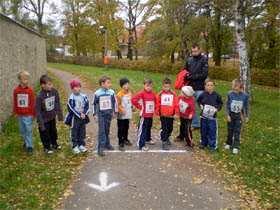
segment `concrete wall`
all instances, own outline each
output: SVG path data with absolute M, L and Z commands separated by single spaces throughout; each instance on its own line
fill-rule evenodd
M 10 116 L 12 109 L 12 95 L 13 89 L 18 83 L 17 77 L 17 73 L 22 70 L 27 70 L 31 75 L 31 85 L 34 87 L 40 75 L 46 72 L 46 52 L 45 39 L 35 32 L 29 29 L 5 16 L 0 13 L 0 129 L 4 121 Z

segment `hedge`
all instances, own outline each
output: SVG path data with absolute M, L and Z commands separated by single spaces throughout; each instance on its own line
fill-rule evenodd
M 164 73 L 169 74 L 177 74 L 179 70 L 183 67 L 183 62 L 176 62 L 174 65 L 167 60 L 161 59 L 147 59 L 135 60 L 131 61 L 126 59 L 117 60 L 112 58 L 109 65 L 106 66 L 109 68 L 115 68 L 135 70 L 144 71 L 148 71 Z M 258 69 L 254 68 L 251 72 L 251 77 L 253 85 L 254 84 L 276 87 L 280 87 L 280 69 Z M 104 67 L 102 59 L 98 58 L 82 56 L 74 57 L 48 56 L 48 62 L 74 64 L 92 66 Z M 227 68 L 223 67 L 209 66 L 209 77 L 214 79 L 230 81 L 239 76 L 239 70 L 236 68 Z

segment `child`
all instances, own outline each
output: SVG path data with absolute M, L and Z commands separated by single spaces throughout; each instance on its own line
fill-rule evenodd
M 205 84 L 205 91 L 199 96 L 198 100 L 198 104 L 199 104 L 202 111 L 201 112 L 201 143 L 200 148 L 203 149 L 208 146 L 209 146 L 210 151 L 214 152 L 217 148 L 217 131 L 218 129 L 216 116 L 217 118 L 217 112 L 221 110 L 223 104 L 221 96 L 216 92 L 214 90 L 214 83 L 211 79 L 206 79 Z
M 233 155 L 234 154 L 238 154 L 240 145 L 240 134 L 243 118 L 244 120 L 244 116 L 247 122 L 248 116 L 248 95 L 242 92 L 242 87 L 243 85 L 241 81 L 242 80 L 236 79 L 232 81 L 232 91 L 229 92 L 227 98 L 226 108 L 228 125 L 228 132 L 227 141 L 224 149 L 228 149 L 232 148 Z
M 124 145 L 132 146 L 130 145 L 132 145 L 128 138 L 129 122 L 132 117 L 132 107 L 131 100 L 132 94 L 129 87 L 129 81 L 127 78 L 124 78 L 120 79 L 120 86 L 122 89 L 118 92 L 117 96 L 118 104 L 118 117 L 117 122 L 118 130 L 119 148 L 120 150 L 124 150 Z
M 176 138 L 181 140 L 181 141 L 185 139 L 186 143 L 186 146 L 193 148 L 194 144 L 193 141 L 191 125 L 192 123 L 192 118 L 194 117 L 195 113 L 195 100 L 193 96 L 194 92 L 193 88 L 190 86 L 183 86 L 181 92 L 181 96 L 179 96 L 178 101 L 178 109 L 177 113 L 179 113 L 180 119 L 180 135 Z
M 21 71 L 18 75 L 19 85 L 14 89 L 13 94 L 13 112 L 18 118 L 20 130 L 21 135 L 24 141 L 23 147 L 25 148 L 28 153 L 32 154 L 33 150 L 32 133 L 32 125 L 33 117 L 35 117 L 35 95 L 33 89 L 29 86 L 29 82 L 30 74 L 26 71 Z
M 162 144 L 162 149 L 164 150 L 168 150 L 168 146 L 172 144 L 171 143 L 169 139 L 173 130 L 173 124 L 175 112 L 175 107 L 177 103 L 176 93 L 171 90 L 171 80 L 168 78 L 164 78 L 163 83 L 162 90 L 158 93 L 157 97 L 157 101 L 156 112 L 160 117 L 161 125 L 161 133 L 160 133 Z
M 72 80 L 70 83 L 70 87 L 72 91 L 72 93 L 69 98 L 68 101 L 67 107 L 68 109 L 68 113 L 64 123 L 71 126 L 71 136 L 73 153 L 78 155 L 81 151 L 83 153 L 87 151 L 86 146 L 85 148 L 86 128 L 86 124 L 89 123 L 88 112 L 89 114 L 89 102 L 87 97 L 85 94 L 81 93 L 81 85 L 80 81 L 76 80 Z
M 104 149 L 113 150 L 114 150 L 113 146 L 110 143 L 109 135 L 110 131 L 110 126 L 113 115 L 114 115 L 118 112 L 117 106 L 117 102 L 114 91 L 110 89 L 111 85 L 111 80 L 108 76 L 104 76 L 100 78 L 99 82 L 100 88 L 94 93 L 93 102 L 93 115 L 95 119 L 97 115 L 98 121 L 98 140 L 97 151 L 99 156 L 104 156 Z
M 61 146 L 57 142 L 56 115 L 59 121 L 63 121 L 63 116 L 60 103 L 60 98 L 57 90 L 53 88 L 52 80 L 46 75 L 42 75 L 40 79 L 41 90 L 38 95 L 36 99 L 36 108 L 37 120 L 39 127 L 39 131 L 41 140 L 46 154 L 52 154 L 54 149 L 61 149 Z
M 153 116 L 155 112 L 156 99 L 156 95 L 153 93 L 152 89 L 153 87 L 152 80 L 148 79 L 144 79 L 144 90 L 141 91 L 135 95 L 132 99 L 132 103 L 137 109 L 141 110 L 140 115 L 140 121 L 138 126 L 137 143 L 138 149 L 144 151 L 148 151 L 149 148 L 145 146 L 147 144 L 145 143 L 151 144 L 155 144 L 155 143 L 151 138 L 151 131 L 153 120 Z

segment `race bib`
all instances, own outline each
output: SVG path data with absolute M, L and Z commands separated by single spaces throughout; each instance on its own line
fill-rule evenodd
M 101 96 L 99 100 L 100 108 L 101 111 L 113 109 L 112 108 L 111 96 Z
M 202 115 L 207 118 L 213 118 L 213 117 L 215 114 L 217 110 L 214 106 L 208 105 L 204 105 L 203 111 Z
M 232 100 L 231 105 L 230 103 L 230 108 L 231 112 L 238 113 L 240 113 L 243 107 L 243 102 L 242 101 Z
M 189 107 L 188 103 L 185 102 L 181 100 L 179 102 L 179 109 L 181 113 L 185 113 L 186 109 Z
M 154 113 L 155 106 L 154 101 L 148 101 L 147 100 L 146 105 L 145 109 L 146 107 L 146 113 Z
M 131 97 L 129 96 L 123 96 L 122 99 L 122 105 L 125 111 L 125 114 L 121 117 L 126 118 L 131 118 L 132 114 L 132 110 Z
M 76 107 L 75 108 L 78 112 L 82 113 L 83 111 L 83 107 L 84 109 L 83 104 L 83 102 L 79 100 L 77 100 L 76 103 Z
M 161 105 L 170 106 L 172 106 L 173 102 L 173 95 L 171 94 L 162 94 L 161 97 Z
M 53 96 L 45 99 L 45 103 L 46 111 L 52 111 L 54 109 L 55 105 L 55 96 Z
M 20 108 L 24 108 L 28 107 L 29 101 L 29 99 L 28 94 L 17 94 L 17 106 Z

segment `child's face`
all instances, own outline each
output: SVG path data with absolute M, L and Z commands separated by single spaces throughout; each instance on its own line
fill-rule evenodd
M 74 94 L 79 94 L 81 90 L 81 87 L 79 86 L 77 86 L 73 88 L 72 91 Z
M 23 86 L 28 86 L 29 80 L 28 76 L 21 76 L 20 79 L 20 84 Z
M 106 89 L 109 89 L 112 85 L 111 80 L 107 80 L 101 84 L 102 87 Z
M 207 82 L 205 85 L 205 90 L 210 93 L 212 93 L 214 91 L 214 87 L 215 87 L 213 82 Z
M 237 83 L 238 84 L 234 83 L 232 85 L 232 90 L 237 92 L 241 92 L 242 90 L 241 84 Z
M 129 83 L 125 83 L 122 87 L 124 90 L 128 91 L 129 89 Z
M 51 81 L 46 82 L 45 84 L 41 84 L 42 89 L 48 91 L 50 91 L 53 87 L 53 85 Z
M 144 85 L 144 90 L 146 90 L 148 92 L 152 91 L 153 87 L 153 85 L 148 83 L 147 83 L 145 84 Z
M 171 84 L 163 84 L 162 89 L 165 91 L 169 91 L 171 88 Z

